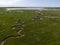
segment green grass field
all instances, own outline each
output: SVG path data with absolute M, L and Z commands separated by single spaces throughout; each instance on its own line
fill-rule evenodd
M 6 11 L 6 9 L 0 9 L 0 45 L 60 45 L 60 10 L 41 10 L 43 11 L 35 10 L 14 10 Z M 17 25 L 19 24 L 15 22 L 19 20 L 20 21 L 22 21 L 18 23 L 22 25 Z M 18 31 L 23 30 L 21 32 Z M 20 34 L 17 33 L 19 32 Z M 41 13 L 38 13 L 39 12 Z M 25 23 L 22 23 L 23 22 Z

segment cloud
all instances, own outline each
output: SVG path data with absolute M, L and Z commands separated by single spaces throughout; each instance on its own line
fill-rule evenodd
M 4 6 L 2 7 L 7 6 L 12 6 L 16 4 L 17 5 L 16 3 L 19 2 L 23 1 L 21 0 L 0 0 L 0 7 Z
M 0 0 L 0 7 L 59 7 L 60 5 L 60 1 L 54 0 Z
M 20 7 L 18 6 L 23 7 L 35 7 L 33 6 L 37 7 L 40 6 L 44 6 L 45 2 L 46 1 L 36 0 L 29 0 L 31 1 L 25 0 L 0 0 L 0 7 L 6 7 L 4 6 L 11 7 Z

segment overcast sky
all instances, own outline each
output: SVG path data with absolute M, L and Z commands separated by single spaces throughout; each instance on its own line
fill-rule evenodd
M 0 7 L 60 7 L 60 0 L 0 0 Z

